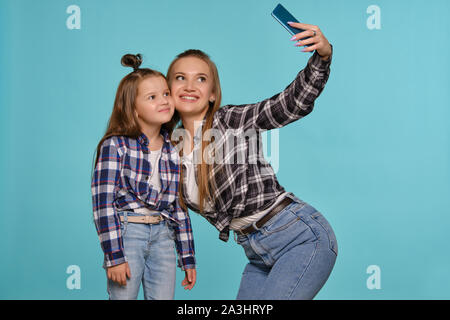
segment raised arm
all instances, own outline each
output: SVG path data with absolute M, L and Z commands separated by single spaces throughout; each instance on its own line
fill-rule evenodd
M 219 109 L 219 116 L 229 128 L 260 129 L 272 129 L 284 126 L 307 115 L 312 111 L 315 101 L 322 91 L 328 79 L 330 71 L 330 66 L 332 58 L 332 47 L 322 33 L 318 27 L 304 24 L 293 24 L 294 27 L 298 27 L 307 30 L 291 38 L 294 41 L 310 36 L 310 38 L 297 42 L 297 44 L 303 45 L 307 44 L 312 45 L 301 51 L 315 51 L 311 58 L 309 59 L 306 67 L 298 73 L 294 81 L 283 91 L 270 98 L 254 104 L 238 105 L 228 105 Z

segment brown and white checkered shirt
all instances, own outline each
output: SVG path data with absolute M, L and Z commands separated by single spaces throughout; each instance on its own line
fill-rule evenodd
M 279 183 L 271 166 L 264 158 L 261 143 L 261 131 L 282 127 L 309 114 L 313 110 L 314 102 L 322 91 L 329 77 L 331 60 L 325 61 L 315 52 L 309 60 L 306 67 L 300 71 L 295 79 L 284 91 L 258 103 L 241 105 L 227 105 L 220 108 L 214 116 L 211 134 L 214 138 L 214 151 L 215 163 L 209 177 L 213 188 L 214 202 L 208 201 L 209 211 L 204 212 L 203 216 L 220 231 L 219 238 L 224 241 L 228 241 L 229 235 L 229 225 L 232 219 L 251 215 L 270 207 L 278 196 L 286 191 Z M 198 212 L 197 202 L 185 197 L 184 201 L 191 210 Z M 186 170 L 183 170 L 183 194 L 186 195 L 187 182 L 186 177 Z M 199 137 L 197 133 L 194 142 L 198 141 Z M 291 192 L 288 197 L 295 197 Z M 201 132 L 200 128 L 196 132 Z

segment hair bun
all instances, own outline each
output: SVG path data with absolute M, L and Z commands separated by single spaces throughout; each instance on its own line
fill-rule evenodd
M 122 57 L 121 62 L 121 64 L 126 67 L 132 67 L 134 70 L 135 71 L 138 69 L 142 62 L 142 55 L 140 54 L 135 54 L 137 55 L 131 54 L 126 54 Z

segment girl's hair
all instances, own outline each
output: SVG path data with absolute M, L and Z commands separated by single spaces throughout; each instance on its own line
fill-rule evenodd
M 180 59 L 188 57 L 196 57 L 207 63 L 213 78 L 213 91 L 215 94 L 215 102 L 210 102 L 206 116 L 206 121 L 202 128 L 202 138 L 205 131 L 211 129 L 215 112 L 220 108 L 221 102 L 221 91 L 220 82 L 216 65 L 207 54 L 200 50 L 194 49 L 189 49 L 177 55 L 168 68 L 167 79 L 170 86 L 172 80 L 174 64 Z M 213 166 L 206 163 L 203 158 L 204 150 L 211 143 L 208 141 L 203 141 L 203 137 L 201 140 L 201 150 L 202 160 L 198 168 L 197 173 L 198 177 L 199 199 L 198 198 L 200 212 L 202 213 L 204 209 L 204 200 L 207 198 L 214 202 L 212 190 L 213 190 L 208 178 Z M 171 130 L 180 122 L 180 114 L 175 110 L 170 126 Z M 180 186 L 179 190 L 180 198 L 179 196 L 181 206 L 186 209 L 183 199 L 182 189 Z M 181 171 L 181 177 L 183 177 L 183 173 Z
M 137 95 L 138 87 L 141 81 L 150 77 L 162 77 L 167 80 L 165 76 L 161 72 L 147 68 L 139 68 L 142 62 L 142 58 L 141 54 L 125 54 L 121 59 L 121 64 L 126 67 L 132 67 L 133 71 L 124 77 L 120 82 L 117 90 L 112 113 L 108 122 L 106 131 L 96 148 L 96 157 L 94 167 L 96 166 L 99 157 L 101 146 L 106 139 L 112 136 L 122 135 L 134 138 L 138 138 L 141 133 L 141 129 L 137 120 L 135 109 L 135 100 Z M 168 129 L 172 126 L 168 123 L 162 125 L 163 128 Z

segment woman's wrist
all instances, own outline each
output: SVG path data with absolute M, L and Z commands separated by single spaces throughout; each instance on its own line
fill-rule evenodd
M 323 56 L 322 57 L 319 53 L 319 55 L 323 61 L 328 61 L 330 59 L 331 55 Z

